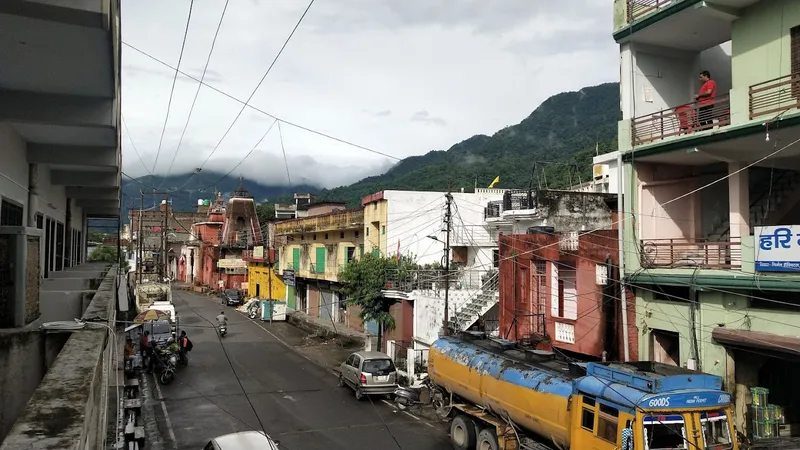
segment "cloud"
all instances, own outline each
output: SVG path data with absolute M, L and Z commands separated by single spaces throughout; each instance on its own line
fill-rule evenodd
M 444 119 L 436 117 L 431 117 L 428 111 L 422 110 L 414 113 L 409 119 L 413 122 L 420 122 L 428 124 L 432 124 L 442 126 L 446 125 L 446 121 Z
M 271 71 L 252 94 L 306 6 L 298 2 L 229 2 L 204 81 L 228 94 L 305 128 L 283 124 L 280 135 L 275 128 L 238 170 L 263 182 L 286 179 L 282 153 L 285 148 L 293 183 L 305 178 L 321 186 L 332 186 L 382 172 L 397 162 L 363 148 L 401 158 L 424 154 L 433 149 L 447 148 L 476 134 L 489 135 L 528 116 L 543 101 L 555 94 L 618 79 L 618 47 L 610 36 L 613 2 L 604 0 L 537 1 L 503 0 L 486 7 L 486 0 L 427 0 L 421 3 L 404 0 L 329 0 L 315 3 Z M 152 168 L 158 152 L 157 174 L 177 174 L 197 168 L 209 159 L 203 170 L 227 172 L 248 153 L 273 121 L 248 107 L 239 115 L 243 105 L 207 87 L 201 88 L 182 143 L 178 146 L 198 84 L 180 75 L 171 96 L 173 71 L 130 49 L 123 46 L 123 113 L 139 156 L 123 133 L 123 165 L 128 175 L 140 175 Z M 171 65 L 179 62 L 189 1 L 138 0 L 122 3 L 123 40 Z M 195 2 L 180 68 L 199 78 L 205 65 L 225 2 Z M 158 150 L 162 127 L 167 116 L 167 128 Z M 307 129 L 337 137 L 331 140 Z

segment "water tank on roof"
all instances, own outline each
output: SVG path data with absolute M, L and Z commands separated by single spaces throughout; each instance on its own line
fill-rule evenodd
M 204 202 L 204 200 L 202 199 L 198 199 L 197 202 L 197 206 L 203 206 Z
M 168 202 L 166 200 L 162 200 L 161 203 L 163 205 L 164 205 Z
M 551 235 L 554 234 L 554 227 L 550 226 L 535 226 L 533 227 L 529 227 L 527 230 L 527 234 L 547 234 Z
M 207 199 L 203 201 L 203 206 L 209 206 L 210 204 L 210 200 Z

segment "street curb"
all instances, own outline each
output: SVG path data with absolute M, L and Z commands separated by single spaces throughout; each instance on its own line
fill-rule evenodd
M 360 338 L 335 332 L 325 327 L 303 319 L 299 314 L 293 313 L 287 313 L 287 323 L 288 323 L 306 332 L 327 338 L 337 338 L 341 340 L 343 345 L 356 345 L 365 346 L 365 339 Z

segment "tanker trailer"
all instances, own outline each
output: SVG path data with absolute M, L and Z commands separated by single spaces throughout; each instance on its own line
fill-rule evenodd
M 443 337 L 434 342 L 429 351 L 428 375 L 443 398 L 443 411 L 451 417 L 450 434 L 454 450 L 545 450 L 549 449 L 636 450 L 678 448 L 736 450 L 729 394 L 723 391 L 721 377 L 654 362 L 612 363 L 575 363 L 556 359 L 554 353 L 521 348 L 511 341 L 487 338 L 480 333 L 463 333 L 458 336 Z

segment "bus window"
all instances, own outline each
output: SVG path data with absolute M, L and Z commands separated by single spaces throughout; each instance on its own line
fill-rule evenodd
M 733 449 L 733 442 L 727 417 L 724 411 L 714 411 L 716 412 L 701 413 L 701 422 L 703 433 L 704 443 L 706 447 L 710 447 L 721 450 Z
M 643 418 L 645 450 L 661 450 L 688 449 L 687 445 L 685 425 L 683 417 L 679 415 L 647 416 Z

